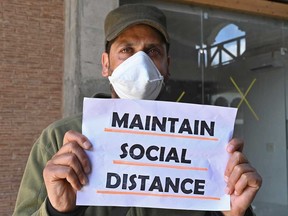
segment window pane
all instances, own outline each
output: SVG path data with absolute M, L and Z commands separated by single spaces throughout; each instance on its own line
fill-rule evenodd
M 253 205 L 258 216 L 287 215 L 288 209 L 288 183 L 287 178 L 288 174 L 287 145 L 287 129 L 288 124 L 287 113 L 287 99 L 288 91 L 286 82 L 288 77 L 288 22 L 284 21 L 223 11 L 197 7 L 181 4 L 166 3 L 162 1 L 148 1 L 126 0 L 121 3 L 135 3 L 140 2 L 155 5 L 162 9 L 168 18 L 168 28 L 171 38 L 171 64 L 170 71 L 172 75 L 171 80 L 166 87 L 167 92 L 163 100 L 197 103 L 211 104 L 219 106 L 239 107 L 235 128 L 235 136 L 245 139 L 245 153 L 251 163 L 259 172 L 263 178 L 263 185 L 257 196 Z
M 235 129 L 235 136 L 244 138 L 245 142 L 245 153 L 248 158 L 261 174 L 263 178 L 263 185 L 256 198 L 254 204 L 256 208 L 257 215 L 270 215 L 273 213 L 279 215 L 284 215 L 288 212 L 287 205 L 287 169 L 286 124 L 286 108 L 285 104 L 286 96 L 286 91 L 287 55 L 280 52 L 282 47 L 287 47 L 287 43 L 284 42 L 287 37 L 285 33 L 285 24 L 281 21 L 240 15 L 213 10 L 209 10 L 207 17 L 203 23 L 203 34 L 206 38 L 213 37 L 213 27 L 221 26 L 227 23 L 231 23 L 237 26 L 241 31 L 245 32 L 245 44 L 239 47 L 239 51 L 241 55 L 237 55 L 229 64 L 225 64 L 225 60 L 233 59 L 230 54 L 225 53 L 222 57 L 223 64 L 221 64 L 217 67 L 205 67 L 205 82 L 212 83 L 215 88 L 211 96 L 211 104 L 216 104 L 218 98 L 225 98 L 228 102 L 229 106 L 234 106 L 239 107 Z M 237 48 L 231 52 L 234 55 L 238 48 L 234 43 L 227 43 L 226 49 L 231 45 Z M 239 41 L 243 43 L 244 38 Z

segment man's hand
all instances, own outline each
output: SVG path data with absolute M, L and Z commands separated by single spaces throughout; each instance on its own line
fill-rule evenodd
M 91 166 L 88 158 L 84 150 L 88 150 L 92 148 L 91 144 L 85 136 L 77 132 L 73 131 L 68 131 L 64 136 L 62 148 L 47 162 L 46 166 L 43 171 L 43 175 L 49 199 L 52 205 L 57 211 L 62 212 L 66 212 L 73 211 L 76 207 L 76 191 L 81 189 L 83 185 L 88 184 L 87 174 L 89 174 L 91 170 Z
M 245 212 L 252 202 L 256 194 L 260 188 L 262 183 L 262 179 L 255 169 L 251 166 L 246 158 L 242 152 L 244 144 L 242 140 L 236 139 L 232 139 L 229 143 L 227 147 L 227 151 L 231 154 L 231 156 L 228 162 L 225 172 L 225 180 L 227 183 L 226 193 L 231 195 L 231 211 L 227 212 L 221 212 L 226 216 L 244 216 Z

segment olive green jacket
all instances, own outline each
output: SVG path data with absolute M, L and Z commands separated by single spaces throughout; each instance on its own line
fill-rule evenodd
M 46 207 L 47 195 L 42 173 L 47 161 L 61 148 L 64 135 L 67 131 L 72 130 L 80 132 L 82 131 L 82 115 L 77 115 L 77 116 L 60 120 L 52 124 L 45 129 L 34 145 L 31 151 L 22 180 L 19 191 L 13 215 L 16 216 L 48 216 L 49 214 Z M 177 210 L 146 208 L 130 208 L 126 215 L 129 216 L 177 216 L 204 216 L 206 212 Z M 123 214 L 116 212 L 117 208 L 109 207 L 89 207 L 79 215 L 88 216 L 105 216 L 116 215 L 122 216 Z M 208 213 L 208 215 L 222 215 L 215 213 Z M 246 216 L 254 216 L 250 213 L 247 213 Z

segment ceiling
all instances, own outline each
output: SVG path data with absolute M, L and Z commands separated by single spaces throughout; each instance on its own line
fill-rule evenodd
M 275 2 L 276 2 L 288 4 L 288 0 L 270 0 L 268 1 Z

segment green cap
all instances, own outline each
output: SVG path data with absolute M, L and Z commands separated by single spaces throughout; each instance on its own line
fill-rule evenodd
M 105 37 L 106 43 L 114 39 L 128 27 L 138 24 L 145 24 L 155 28 L 163 35 L 167 43 L 169 43 L 169 36 L 167 32 L 166 22 L 166 18 L 163 12 L 159 9 L 155 7 L 146 5 L 134 4 L 128 4 L 119 7 L 113 10 L 107 15 L 104 28 L 105 32 Z

